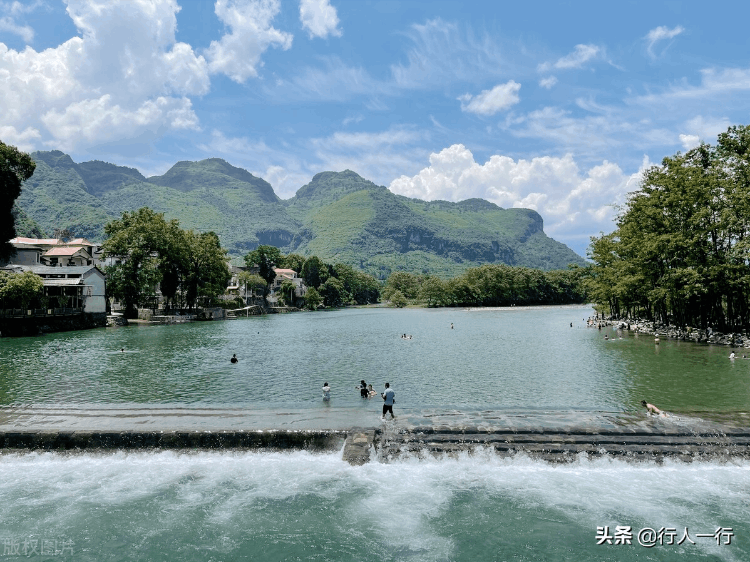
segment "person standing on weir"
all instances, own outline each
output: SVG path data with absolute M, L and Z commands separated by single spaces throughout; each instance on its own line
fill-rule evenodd
M 383 410 L 381 419 L 385 420 L 385 416 L 388 411 L 391 415 L 391 419 L 395 419 L 395 416 L 393 412 L 393 405 L 395 401 L 395 392 L 390 387 L 389 383 L 387 381 L 385 384 L 385 391 L 381 395 L 384 401 Z

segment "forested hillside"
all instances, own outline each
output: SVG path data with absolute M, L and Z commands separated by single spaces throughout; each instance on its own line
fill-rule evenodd
M 214 230 L 231 256 L 242 256 L 262 243 L 279 247 L 284 252 L 318 256 L 329 263 L 344 263 L 384 278 L 398 270 L 447 276 L 461 273 L 467 268 L 491 262 L 545 269 L 563 269 L 570 263 L 584 264 L 583 258 L 544 234 L 542 217 L 529 209 L 502 209 L 486 201 L 477 199 L 454 203 L 442 201 L 429 202 L 398 196 L 350 171 L 319 173 L 290 200 L 280 200 L 269 183 L 216 157 L 198 162 L 179 162 L 163 175 L 146 178 L 137 170 L 99 161 L 76 164 L 69 156 L 59 151 L 33 153 L 38 168 L 25 184 L 17 207 L 46 234 L 63 227 L 97 242 L 103 240 L 103 225 L 127 211 L 147 207 L 179 220 L 182 227 L 202 232 Z

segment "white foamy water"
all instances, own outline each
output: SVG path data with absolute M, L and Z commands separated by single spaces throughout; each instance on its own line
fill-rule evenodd
M 342 461 L 340 453 L 314 454 L 298 451 L 287 453 L 213 452 L 183 453 L 168 452 L 62 455 L 51 453 L 7 454 L 0 456 L 0 539 L 22 547 L 24 540 L 72 540 L 72 549 L 55 558 L 74 560 L 416 560 L 421 561 L 504 560 L 750 560 L 750 462 L 633 464 L 606 458 L 557 466 L 524 458 L 502 459 L 489 452 L 451 459 L 411 459 L 353 467 Z M 674 527 L 680 539 L 686 527 L 694 543 L 646 548 L 637 544 L 636 533 L 642 528 Z M 597 526 L 631 526 L 633 545 L 596 545 Z M 733 528 L 732 545 L 717 545 L 715 539 L 695 537 L 714 532 L 718 527 Z

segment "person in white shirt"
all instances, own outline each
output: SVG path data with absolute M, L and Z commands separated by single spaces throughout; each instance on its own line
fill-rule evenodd
M 330 395 L 331 389 L 328 382 L 325 382 L 323 388 L 322 387 L 323 395 L 323 400 L 325 401 L 329 401 L 330 399 Z
M 385 414 L 389 411 L 391 415 L 391 419 L 395 418 L 393 411 L 393 405 L 395 401 L 395 392 L 390 387 L 389 383 L 385 383 L 385 391 L 381 395 L 384 401 L 382 416 L 382 419 L 385 419 Z

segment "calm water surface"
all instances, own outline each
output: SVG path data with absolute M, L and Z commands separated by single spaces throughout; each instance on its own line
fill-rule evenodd
M 656 345 L 651 337 L 586 328 L 583 320 L 593 312 L 587 307 L 476 310 L 366 309 L 254 317 L 233 321 L 161 326 L 134 327 L 46 335 L 40 338 L 0 339 L 0 405 L 188 405 L 217 407 L 322 408 L 319 390 L 327 380 L 333 388 L 332 406 L 351 407 L 361 403 L 353 387 L 363 378 L 380 392 L 387 380 L 396 390 L 399 407 L 462 409 L 560 409 L 617 411 L 635 409 L 642 398 L 674 412 L 746 412 L 750 401 L 750 360 L 728 360 L 729 349 L 669 341 Z M 234 352 L 241 359 L 235 366 L 228 361 Z M 411 340 L 400 339 L 402 333 L 413 335 Z
M 353 467 L 342 461 L 340 454 L 229 452 L 151 452 L 62 455 L 50 453 L 0 454 L 0 548 L 7 559 L 182 561 L 286 560 L 361 561 L 750 561 L 750 462 L 649 463 L 633 464 L 606 458 L 555 466 L 523 457 L 501 459 L 488 452 L 449 458 L 410 459 Z M 650 337 L 584 328 L 588 307 L 491 310 L 413 310 L 359 309 L 171 326 L 134 327 L 0 340 L 0 405 L 180 407 L 321 409 L 320 388 L 326 380 L 334 387 L 331 407 L 377 409 L 376 401 L 362 403 L 354 387 L 362 377 L 380 389 L 387 380 L 397 389 L 397 408 L 626 411 L 636 409 L 643 397 L 673 412 L 747 412 L 749 400 L 750 360 L 728 361 L 729 349 L 664 341 L 657 347 Z M 680 538 L 686 528 L 694 544 L 638 546 L 635 535 L 644 528 L 675 528 Z M 631 526 L 633 544 L 596 546 L 597 526 Z M 734 529 L 730 546 L 697 535 L 714 533 L 720 527 Z M 59 555 L 25 555 L 45 540 Z M 238 365 L 228 363 L 233 352 L 241 359 Z

